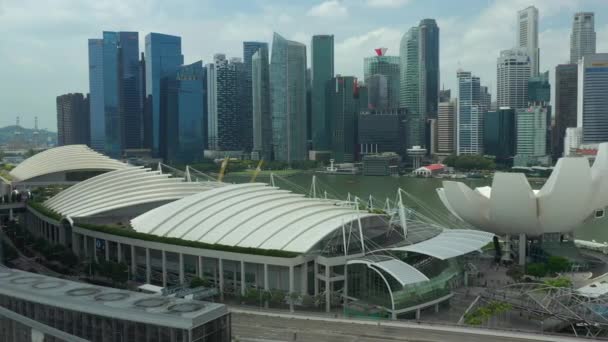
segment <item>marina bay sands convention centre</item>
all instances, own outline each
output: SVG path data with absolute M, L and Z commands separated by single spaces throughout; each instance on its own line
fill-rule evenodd
M 130 165 L 104 156 L 83 145 L 69 145 L 44 151 L 26 160 L 11 171 L 11 190 L 28 190 L 34 193 L 19 217 L 20 223 L 32 233 L 53 243 L 67 245 L 82 259 L 122 262 L 128 265 L 131 279 L 164 287 L 186 284 L 195 277 L 203 278 L 217 293 L 217 299 L 222 300 L 254 291 L 272 294 L 286 308 L 297 311 L 311 302 L 329 312 L 334 307 L 346 306 L 348 310 L 369 312 L 374 309 L 393 318 L 406 314 L 419 316 L 422 309 L 435 307 L 451 298 L 453 288 L 465 282 L 466 259 L 492 241 L 493 234 L 469 229 L 448 229 L 417 219 L 414 211 L 403 206 L 400 201 L 384 209 L 370 208 L 358 201 L 309 197 L 263 183 L 232 184 L 213 181 L 196 181 L 188 173 L 180 177 L 149 168 Z M 61 184 L 64 189 L 46 198 L 33 190 L 42 187 L 51 188 Z

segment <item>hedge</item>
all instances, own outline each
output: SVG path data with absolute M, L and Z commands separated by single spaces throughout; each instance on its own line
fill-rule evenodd
M 301 255 L 300 253 L 279 250 L 232 246 L 219 244 L 210 244 L 197 241 L 185 240 L 177 238 L 160 236 L 138 232 L 125 227 L 96 225 L 82 222 L 74 222 L 74 226 L 85 229 L 120 236 L 147 241 L 170 244 L 174 245 L 204 249 L 246 254 L 286 258 L 292 258 Z M 43 215 L 54 219 L 58 221 L 62 219 L 61 215 L 47 208 L 41 203 L 30 201 L 28 204 Z

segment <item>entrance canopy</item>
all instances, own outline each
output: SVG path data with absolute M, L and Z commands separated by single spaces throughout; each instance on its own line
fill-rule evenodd
M 398 251 L 413 252 L 431 256 L 435 258 L 443 260 L 452 258 L 466 254 L 480 249 L 492 241 L 494 234 L 482 231 L 463 229 L 447 229 L 438 235 L 422 242 L 410 245 L 391 248 L 386 250 Z
M 347 264 L 366 264 L 368 267 L 377 271 L 381 270 L 389 274 L 403 286 L 429 280 L 429 278 L 412 266 L 400 260 L 385 256 L 377 256 L 372 255 L 361 258 L 352 259 L 347 262 Z

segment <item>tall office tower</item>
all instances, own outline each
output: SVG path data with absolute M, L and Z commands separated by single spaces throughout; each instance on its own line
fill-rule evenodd
M 88 46 L 89 82 L 90 102 L 89 100 L 90 110 L 90 133 L 91 147 L 97 151 L 105 153 L 106 131 L 105 123 L 104 78 L 103 47 L 103 39 L 88 39 Z
M 90 120 L 89 119 L 89 96 L 85 96 L 80 93 L 70 93 L 56 97 L 57 123 L 57 142 L 58 146 L 76 144 L 84 144 L 89 145 Z
M 483 113 L 487 112 L 491 110 L 491 106 L 492 100 L 491 95 L 489 92 L 489 88 L 486 86 L 480 86 L 480 103 L 481 109 Z
M 440 90 L 439 93 L 439 102 L 449 102 L 451 99 L 451 90 L 449 89 L 445 89 L 447 90 Z
M 259 48 L 252 57 L 252 93 L 253 127 L 253 146 L 252 159 L 263 159 L 269 161 L 272 157 L 272 122 L 270 98 L 269 63 L 268 48 Z
M 551 95 L 551 89 L 549 81 L 549 71 L 539 74 L 536 76 L 530 77 L 528 81 L 528 102 L 533 103 L 544 103 L 549 104 Z
M 161 154 L 166 163 L 185 164 L 201 161 L 203 157 L 204 147 L 206 143 L 206 86 L 205 71 L 202 60 L 189 65 L 180 66 L 174 75 L 165 76 L 161 80 L 161 102 L 165 104 L 161 109 Z
M 397 108 L 399 104 L 400 74 L 400 56 L 386 56 L 386 48 L 379 48 L 375 50 L 377 56 L 366 57 L 364 60 L 364 79 L 366 84 L 368 83 L 368 79 L 374 75 L 381 75 L 386 76 L 388 88 L 387 95 L 389 108 Z M 374 89 L 368 88 L 370 94 L 376 91 Z
M 359 153 L 361 157 L 370 154 L 376 154 L 388 152 L 393 152 L 405 157 L 407 148 L 406 142 L 407 126 L 407 108 L 393 108 L 391 109 L 380 109 L 382 110 L 367 109 L 360 111 L 358 119 L 358 137 Z
M 235 71 L 235 85 L 236 89 L 235 94 L 236 94 L 235 101 L 238 133 L 238 146 L 237 150 L 241 150 L 250 152 L 252 148 L 253 142 L 247 140 L 252 138 L 252 126 L 250 130 L 247 119 L 244 115 L 246 111 L 245 107 L 250 104 L 248 103 L 246 93 L 246 86 L 247 78 L 246 67 L 242 59 L 238 57 L 234 57 L 230 58 L 230 62 L 233 66 Z
M 356 126 L 356 122 L 358 118 L 359 110 L 357 87 L 357 78 L 350 76 L 337 76 L 326 82 L 326 112 L 329 118 L 329 128 L 332 157 L 339 163 L 355 161 L 356 147 L 355 149 L 357 135 Z
M 508 107 L 516 109 L 527 108 L 528 98 L 528 80 L 530 76 L 530 60 L 524 49 L 512 49 L 501 51 L 500 56 L 497 60 L 497 105 L 500 107 Z
M 369 108 L 369 93 L 368 88 L 366 84 L 360 81 L 359 81 L 358 85 L 359 103 L 359 110 L 361 111 L 368 110 Z
M 208 149 L 212 151 L 227 151 L 234 152 L 242 150 L 241 137 L 241 129 L 238 108 L 239 108 L 238 101 L 241 100 L 237 97 L 238 87 L 238 70 L 241 64 L 238 59 L 229 61 L 224 54 L 214 54 L 214 64 L 208 64 L 207 84 L 208 104 Z
M 539 51 L 538 26 L 539 18 L 538 8 L 531 6 L 517 12 L 517 25 L 516 46 L 525 50 L 530 59 L 530 63 L 529 76 L 536 76 L 539 72 L 539 57 L 540 53 Z
M 151 124 L 151 132 L 149 135 L 151 138 L 151 148 L 153 155 L 159 155 L 161 143 L 160 138 L 161 133 L 160 118 L 161 107 L 160 96 L 160 83 L 162 78 L 171 75 L 175 75 L 179 66 L 183 65 L 184 59 L 181 50 L 181 37 L 157 33 L 149 33 L 145 38 L 146 73 L 145 77 L 146 85 L 146 107 L 147 111 L 146 116 Z
M 452 155 L 455 151 L 455 131 L 456 109 L 457 105 L 455 101 L 449 101 L 445 102 L 440 102 L 438 108 L 437 128 L 438 132 L 438 137 L 437 154 L 442 155 Z
M 421 111 L 427 118 L 437 118 L 440 77 L 439 58 L 439 28 L 436 23 L 435 19 L 423 19 L 418 26 L 419 30 L 419 49 L 420 85 Z
M 555 128 L 554 132 L 555 138 L 555 142 L 552 148 L 552 155 L 554 160 L 563 156 L 564 152 L 564 140 L 567 127 L 577 127 L 577 81 L 578 77 L 576 64 L 563 64 L 557 66 L 555 70 Z
M 594 144 L 604 142 L 608 142 L 608 53 L 600 53 L 598 54 L 586 55 L 581 58 L 578 65 L 577 110 L 577 127 L 582 127 L 582 144 Z
M 388 77 L 384 75 L 376 74 L 369 77 L 366 81 L 367 90 L 368 96 L 368 109 L 382 109 L 389 108 L 388 87 Z
M 113 32 L 103 31 L 103 39 L 89 39 L 89 80 L 91 99 L 91 127 L 92 147 L 113 157 L 120 157 L 124 149 L 141 147 L 142 141 L 141 131 L 142 121 L 142 111 L 140 98 L 139 65 L 139 48 L 137 32 Z
M 276 160 L 289 162 L 307 159 L 306 92 L 306 46 L 301 43 L 287 40 L 278 34 L 274 32 L 272 48 L 270 68 L 271 104 L 273 131 L 273 146 L 274 156 Z
M 516 110 L 516 155 L 514 161 L 514 166 L 532 166 L 540 164 L 549 164 L 546 157 L 546 134 L 547 130 L 546 125 L 547 122 L 546 117 L 548 115 L 546 107 L 533 105 L 527 108 Z
M 596 34 L 594 24 L 594 12 L 579 12 L 574 15 L 572 30 L 570 38 L 570 64 L 577 64 L 578 62 L 584 55 L 596 53 Z
M 245 78 L 243 83 L 242 90 L 244 94 L 241 101 L 242 105 L 242 116 L 243 148 L 247 151 L 252 151 L 254 143 L 253 140 L 253 131 L 254 127 L 253 118 L 253 102 L 252 65 L 252 59 L 254 54 L 261 49 L 268 51 L 268 44 L 265 42 L 243 42 L 243 51 L 244 75 Z
M 515 155 L 516 145 L 516 117 L 514 109 L 507 107 L 502 107 L 495 111 L 487 112 L 484 117 L 484 155 L 495 156 L 496 163 L 507 166 L 512 163 L 512 159 Z
M 483 154 L 483 114 L 480 102 L 480 81 L 479 77 L 473 76 L 471 72 L 461 71 L 457 71 L 458 86 L 456 130 L 457 128 L 456 145 L 456 155 L 479 154 Z
M 139 94 L 141 113 L 141 119 L 142 123 L 141 128 L 142 148 L 149 149 L 151 148 L 151 118 L 147 115 L 149 112 L 146 107 L 146 79 L 145 56 L 144 52 L 141 52 L 139 63 L 139 83 L 140 85 Z
M 306 130 L 307 148 L 308 152 L 312 150 L 312 72 L 310 68 L 307 68 L 306 73 Z M 309 155 L 310 158 L 310 152 Z
M 326 112 L 326 92 L 325 90 L 327 82 L 334 77 L 334 35 L 316 35 L 312 37 L 311 49 L 311 128 L 312 148 L 317 151 L 328 150 L 330 146 L 329 123 L 330 118 Z

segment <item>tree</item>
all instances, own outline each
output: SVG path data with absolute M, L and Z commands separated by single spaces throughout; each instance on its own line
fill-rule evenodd
M 209 285 L 209 281 L 208 281 L 205 279 L 199 277 L 195 277 L 191 279 L 190 284 L 190 288 L 205 287 L 206 287 Z
M 544 277 L 547 273 L 547 269 L 544 264 L 540 263 L 532 263 L 527 266 L 527 271 L 526 273 L 537 278 Z
M 572 282 L 569 278 L 563 277 L 559 277 L 554 279 L 549 279 L 544 282 L 547 285 L 560 288 L 567 288 L 572 286 Z
M 548 258 L 547 263 L 547 271 L 552 274 L 563 272 L 570 270 L 571 266 L 571 263 L 566 258 L 557 256 L 552 256 Z

